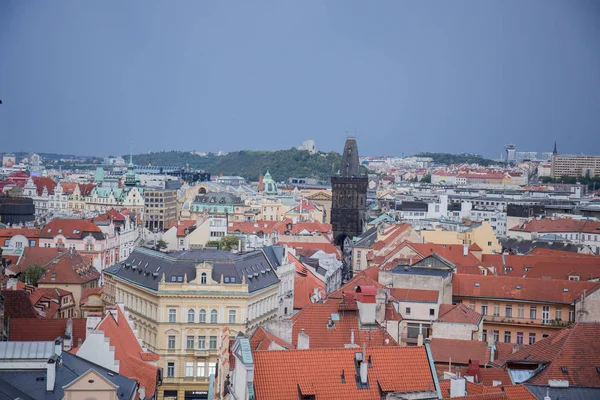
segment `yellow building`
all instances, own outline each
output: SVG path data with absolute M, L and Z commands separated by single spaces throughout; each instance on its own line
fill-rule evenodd
M 277 314 L 280 282 L 274 269 L 278 266 L 261 251 L 242 254 L 205 250 L 189 250 L 184 252 L 167 254 L 137 247 L 127 260 L 104 270 L 105 278 L 104 300 L 108 304 L 123 303 L 133 318 L 132 323 L 147 348 L 160 356 L 158 364 L 163 370 L 163 384 L 159 390 L 158 399 L 165 399 L 206 398 L 210 376 L 216 373 L 218 353 L 222 341 L 221 330 L 227 327 L 233 336 L 274 318 Z
M 463 232 L 447 231 L 437 228 L 432 231 L 423 230 L 419 232 L 426 242 L 437 244 L 465 244 L 469 246 L 476 244 L 482 249 L 482 254 L 486 254 L 501 253 L 502 248 L 492 228 L 486 220 L 482 222 L 474 224 L 475 226 L 470 228 Z

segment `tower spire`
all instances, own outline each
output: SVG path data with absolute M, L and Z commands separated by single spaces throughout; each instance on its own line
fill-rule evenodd
M 557 143 L 556 140 L 554 144 L 553 155 L 557 155 L 558 154 L 557 151 Z

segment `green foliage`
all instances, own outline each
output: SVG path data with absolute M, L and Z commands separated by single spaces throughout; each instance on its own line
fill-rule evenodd
M 263 174 L 268 170 L 275 181 L 283 181 L 291 177 L 304 178 L 311 178 L 328 181 L 333 172 L 338 172 L 341 158 L 337 152 L 311 154 L 307 152 L 293 148 L 288 150 L 270 151 L 243 151 L 231 152 L 224 156 L 209 155 L 205 157 L 194 155 L 188 152 L 174 151 L 143 154 L 133 156 L 134 163 L 138 165 L 187 166 L 196 169 L 202 169 L 213 175 L 223 174 L 228 175 L 238 175 L 250 180 L 256 181 L 261 173 Z
M 228 235 L 223 237 L 222 237 L 219 243 L 220 248 L 221 250 L 230 251 L 233 249 L 237 249 L 239 242 L 239 238 L 235 235 Z
M 39 265 L 33 264 L 20 273 L 19 280 L 27 284 L 36 285 L 39 280 L 45 274 L 46 270 Z
M 434 163 L 449 165 L 454 164 L 478 164 L 483 166 L 487 166 L 500 163 L 498 163 L 490 159 L 486 159 L 478 155 L 466 154 L 433 153 L 427 152 L 415 154 L 415 157 L 428 157 L 432 158 Z
M 577 178 L 576 177 L 562 176 L 558 178 L 553 178 L 544 176 L 539 178 L 541 183 L 549 184 L 553 183 L 574 184 L 579 183 L 587 185 L 590 190 L 596 189 L 600 189 L 600 176 L 595 177 L 591 177 L 588 175 Z
M 426 176 L 425 174 L 421 180 L 421 182 L 427 183 L 431 183 L 431 176 L 430 174 L 426 174 Z
M 156 245 L 156 249 L 158 250 L 162 250 L 167 248 L 168 246 L 166 242 L 163 240 L 161 239 L 157 241 Z
M 220 245 L 220 242 L 218 241 L 208 241 L 205 246 L 205 248 L 212 248 L 219 249 Z

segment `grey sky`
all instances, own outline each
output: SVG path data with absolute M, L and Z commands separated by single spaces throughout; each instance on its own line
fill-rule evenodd
M 4 1 L 0 1 L 0 106 L 0 151 L 41 151 L 98 155 L 127 153 L 132 143 L 134 152 L 169 149 L 204 151 L 289 148 L 313 138 L 320 149 L 342 151 L 345 131 L 356 131 L 362 155 L 399 155 L 420 151 L 475 152 L 498 158 L 504 144 L 513 140 L 521 151 L 551 151 L 555 139 L 561 152 L 600 153 L 600 0 L 411 1 L 139 1 Z

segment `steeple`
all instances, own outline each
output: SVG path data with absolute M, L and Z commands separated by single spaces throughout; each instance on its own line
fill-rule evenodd
M 130 153 L 130 160 L 127 169 L 126 177 L 125 178 L 125 185 L 130 187 L 136 185 L 136 178 L 133 168 L 134 170 L 134 165 L 132 159 L 132 153 Z
M 553 155 L 557 155 L 558 154 L 557 149 L 557 143 L 556 140 L 554 144 Z
M 348 137 L 346 140 L 342 157 L 340 168 L 340 173 L 342 177 L 360 177 L 360 171 L 358 151 L 356 139 L 353 137 Z

